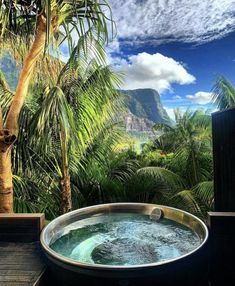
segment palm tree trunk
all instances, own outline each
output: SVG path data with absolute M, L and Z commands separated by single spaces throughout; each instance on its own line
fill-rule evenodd
M 19 77 L 18 84 L 16 90 L 15 96 L 13 97 L 12 102 L 6 119 L 5 130 L 2 118 L 2 114 L 0 111 L 0 213 L 8 213 L 13 212 L 13 185 L 12 181 L 11 158 L 11 152 L 13 144 L 16 141 L 18 133 L 18 118 L 24 102 L 28 89 L 29 84 L 33 71 L 36 62 L 44 47 L 45 42 L 46 38 L 46 26 L 45 19 L 42 15 L 39 18 L 38 30 L 31 48 L 26 58 L 21 72 Z
M 64 166 L 63 169 L 63 177 L 61 181 L 61 210 L 63 214 L 68 212 L 71 211 L 72 207 L 71 194 L 70 179 L 69 170 L 68 166 Z
M 11 164 L 11 149 L 9 148 L 10 149 L 6 152 L 0 153 L 0 204 L 0 213 L 12 213 L 13 211 L 13 185 L 12 181 Z
M 24 59 L 24 64 L 20 74 L 17 86 L 15 95 L 13 98 L 6 120 L 6 127 L 12 134 L 17 135 L 18 133 L 18 118 L 24 102 L 28 89 L 29 84 L 33 71 L 33 69 L 39 56 L 40 56 L 44 47 L 46 38 L 46 21 L 44 17 L 40 15 L 37 33 L 31 48 L 25 60 Z
M 193 170 L 194 177 L 195 181 L 193 185 L 197 184 L 199 180 L 198 179 L 197 171 L 196 156 L 194 151 L 192 151 L 192 156 Z
M 14 140 L 15 141 L 16 137 L 13 135 L 9 135 L 8 131 L 6 130 L 1 130 L 0 133 L 0 213 L 9 213 L 13 212 L 13 185 L 12 181 L 11 162 L 11 151 Z
M 70 179 L 68 163 L 68 155 L 67 136 L 62 126 L 62 130 L 60 134 L 61 151 L 62 163 L 62 169 L 63 177 L 61 181 L 61 210 L 63 214 L 68 212 L 71 211 L 72 207 L 71 189 L 70 184 Z

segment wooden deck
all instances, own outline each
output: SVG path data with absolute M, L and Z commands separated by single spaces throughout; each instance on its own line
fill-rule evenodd
M 41 286 L 42 277 L 45 272 L 46 268 L 40 246 L 39 240 L 40 232 L 44 224 L 44 215 L 40 214 L 33 215 L 17 214 L 8 215 L 0 214 L 0 286 Z
M 0 286 L 26 286 L 39 285 L 41 276 L 42 276 L 46 268 L 43 260 L 39 244 L 38 242 L 24 243 L 4 242 L 0 242 Z

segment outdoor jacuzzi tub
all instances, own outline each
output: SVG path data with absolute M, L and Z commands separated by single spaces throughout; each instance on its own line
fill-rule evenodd
M 110 204 L 97 205 L 76 210 L 61 216 L 50 222 L 43 230 L 41 236 L 41 244 L 46 257 L 50 271 L 50 277 L 52 285 L 144 285 L 146 282 L 149 285 L 172 285 L 176 283 L 181 283 L 181 285 L 202 285 L 207 279 L 207 257 L 206 244 L 208 237 L 208 231 L 206 225 L 199 219 L 193 215 L 181 210 L 161 205 L 138 203 L 114 203 Z M 190 246 L 190 250 L 184 254 L 180 253 L 170 256 L 166 259 L 155 261 L 145 261 L 145 263 L 134 263 L 134 265 L 119 265 L 101 264 L 107 257 L 102 257 L 102 253 L 107 256 L 116 248 L 107 249 L 101 245 L 105 242 L 99 238 L 93 239 L 93 250 L 90 250 L 92 242 L 85 242 L 73 250 L 74 254 L 69 257 L 55 251 L 54 243 L 65 238 L 69 235 L 70 231 L 78 228 L 85 223 L 85 228 L 94 227 L 95 223 L 103 218 L 110 218 L 110 223 L 120 216 L 128 217 L 128 224 L 125 224 L 125 229 L 120 231 L 120 235 L 126 232 L 131 236 L 129 243 L 136 253 L 140 251 L 140 259 L 142 254 L 144 258 L 150 253 L 155 255 L 154 248 L 152 250 L 143 246 L 144 241 L 148 241 L 148 236 L 144 232 L 149 223 L 150 227 L 168 227 L 172 224 L 176 234 L 165 247 L 170 254 L 172 244 L 179 243 L 183 248 L 185 244 L 184 239 L 177 230 L 177 225 L 188 233 L 195 235 L 197 242 L 194 246 Z M 135 224 L 133 228 L 128 215 L 144 217 L 147 222 L 147 226 L 143 225 L 143 230 L 138 232 L 140 238 L 141 248 L 138 250 L 138 244 L 133 246 L 136 234 Z M 95 248 L 95 254 L 98 248 L 98 252 L 99 264 L 75 260 L 74 257 L 78 257 L 84 252 L 90 260 Z M 158 235 L 157 231 L 153 231 L 152 236 L 151 247 L 154 247 L 154 241 L 159 242 L 153 237 Z M 116 243 L 123 253 L 122 245 L 126 240 L 119 240 Z M 164 240 L 164 235 L 159 237 Z M 156 246 L 156 254 L 159 250 Z M 166 238 L 169 233 L 165 232 Z

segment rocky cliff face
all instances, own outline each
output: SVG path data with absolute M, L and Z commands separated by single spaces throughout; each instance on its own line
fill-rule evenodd
M 151 89 L 138 89 L 134 90 L 120 90 L 120 93 L 123 94 L 125 103 L 132 114 L 139 118 L 144 118 L 155 123 L 161 123 L 170 124 L 170 119 L 166 111 L 163 107 L 161 102 L 159 93 L 155 90 Z
M 132 131 L 151 131 L 154 124 L 159 123 L 171 124 L 171 121 L 166 111 L 163 107 L 158 92 L 152 89 L 137 89 L 135 90 L 120 90 L 120 92 L 124 97 L 124 101 L 127 107 L 130 112 L 126 113 L 123 118 L 124 123 L 127 132 Z
M 151 131 L 152 133 L 152 128 L 154 124 L 154 122 L 147 120 L 149 119 L 144 118 L 140 118 L 134 115 L 130 112 L 128 111 L 119 118 L 120 121 L 122 121 L 126 132 L 149 132 Z

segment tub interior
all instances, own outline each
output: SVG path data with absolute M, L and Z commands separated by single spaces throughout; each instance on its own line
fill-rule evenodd
M 103 213 L 76 221 L 64 227 L 60 237 L 54 237 L 50 244 L 50 248 L 58 254 L 81 263 L 120 266 L 127 266 L 148 264 L 161 262 L 177 258 L 190 252 L 199 247 L 202 241 L 199 235 L 193 230 L 183 224 L 161 216 L 161 215 L 156 216 L 156 209 L 153 215 L 136 213 L 124 212 Z
M 165 206 L 153 204 L 135 203 L 115 203 L 113 204 L 98 205 L 76 210 L 55 219 L 46 226 L 41 235 L 41 243 L 44 250 L 49 257 L 68 264 L 91 268 L 98 268 L 100 267 L 108 269 L 115 267 L 121 269 L 162 264 L 187 256 L 199 249 L 206 241 L 208 237 L 208 230 L 204 223 L 196 217 L 188 213 L 181 210 Z

